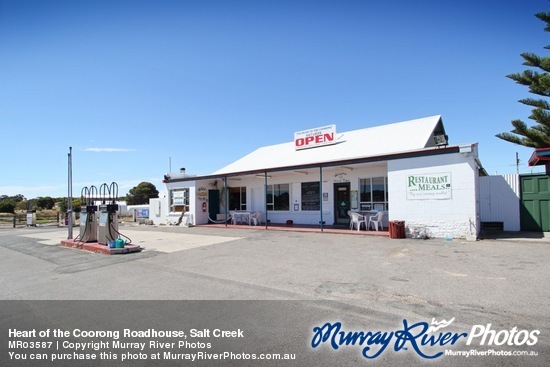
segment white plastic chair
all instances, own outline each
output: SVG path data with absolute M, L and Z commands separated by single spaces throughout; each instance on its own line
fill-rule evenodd
M 368 224 L 368 228 L 370 231 L 371 225 L 372 222 L 374 225 L 375 230 L 378 231 L 378 227 L 380 227 L 381 231 L 383 229 L 382 224 L 382 219 L 385 213 L 384 211 L 379 211 L 379 212 L 372 216 L 369 216 Z
M 237 217 L 237 215 L 236 211 L 232 213 L 231 214 L 231 223 L 234 225 L 238 224 L 239 221 L 240 223 L 240 218 Z
M 251 220 L 254 226 L 257 226 L 261 224 L 261 212 L 257 211 L 251 214 Z
M 354 229 L 355 225 L 357 225 L 357 230 L 359 231 L 361 227 L 361 224 L 364 223 L 366 227 L 367 225 L 367 218 L 366 220 L 365 216 L 361 215 L 360 214 L 355 212 L 351 212 L 351 216 L 350 229 Z

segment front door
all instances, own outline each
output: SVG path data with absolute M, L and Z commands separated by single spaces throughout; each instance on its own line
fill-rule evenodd
M 218 215 L 220 211 L 219 198 L 219 191 L 217 190 L 208 190 L 208 208 L 209 218 L 212 220 L 217 220 L 217 213 Z
M 334 186 L 335 199 L 334 203 L 335 207 L 334 208 L 335 217 L 334 224 L 349 224 L 349 219 L 348 212 L 351 208 L 350 201 L 350 182 L 346 183 L 335 183 Z

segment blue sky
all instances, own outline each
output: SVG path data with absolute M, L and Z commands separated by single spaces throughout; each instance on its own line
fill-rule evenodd
M 163 189 L 162 178 L 171 165 L 173 172 L 184 166 L 190 174 L 209 174 L 261 146 L 293 141 L 293 132 L 335 123 L 339 132 L 441 114 L 452 145 L 479 141 L 481 162 L 490 174 L 515 173 L 515 153 L 519 152 L 521 173 L 542 170 L 526 166 L 532 150 L 499 140 L 494 134 L 511 130 L 511 120 L 518 118 L 529 121 L 530 108 L 516 101 L 529 96 L 527 89 L 504 76 L 525 69 L 520 53 L 528 51 L 545 56 L 550 39 L 534 13 L 550 10 L 548 0 L 478 1 L 393 0 L 385 1 L 120 1 L 0 0 L 0 195 L 67 196 L 67 153 L 73 148 L 73 193 L 79 197 L 81 187 L 116 181 L 122 194 L 142 181 L 148 181 Z

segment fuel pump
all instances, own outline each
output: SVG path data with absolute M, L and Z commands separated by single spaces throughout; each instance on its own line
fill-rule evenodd
M 102 202 L 99 208 L 98 235 L 97 241 L 101 244 L 107 245 L 109 241 L 114 241 L 119 237 L 117 212 L 119 206 L 115 203 L 118 196 L 118 185 L 113 181 L 109 187 L 105 182 L 100 187 L 99 192 Z
M 79 242 L 97 242 L 97 224 L 96 215 L 97 207 L 94 201 L 97 194 L 97 188 L 93 184 L 90 188 L 84 187 L 81 192 L 81 205 L 82 203 L 80 218 L 80 232 L 77 238 Z

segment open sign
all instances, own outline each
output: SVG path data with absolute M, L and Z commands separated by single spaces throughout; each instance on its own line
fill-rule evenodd
M 330 145 L 335 143 L 336 128 L 335 124 L 326 126 L 298 132 L 295 132 L 294 137 L 295 149 L 297 150 L 311 148 L 321 146 Z

